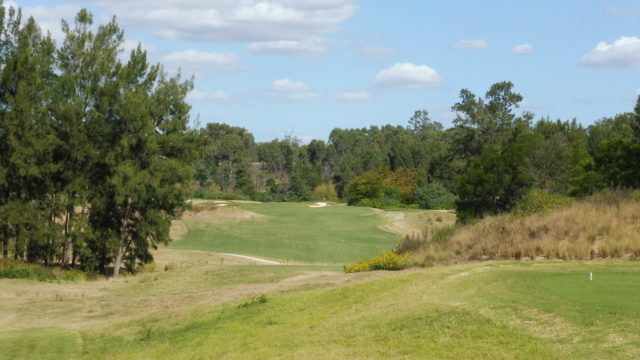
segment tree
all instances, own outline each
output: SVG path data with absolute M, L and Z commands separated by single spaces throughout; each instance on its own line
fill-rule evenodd
M 467 173 L 459 177 L 457 183 L 457 188 L 459 199 L 456 204 L 459 219 L 463 222 L 489 214 L 495 214 L 512 210 L 520 199 L 533 185 L 534 180 L 522 169 L 530 152 L 523 143 L 512 143 L 501 149 L 490 148 L 486 150 L 484 154 L 474 161 Z
M 467 166 L 488 148 L 500 148 L 514 142 L 520 134 L 526 133 L 529 129 L 533 114 L 527 111 L 518 117 L 513 110 L 518 107 L 523 98 L 520 94 L 513 92 L 513 84 L 509 82 L 499 82 L 493 84 L 482 99 L 465 88 L 460 91 L 460 101 L 451 108 L 457 115 L 454 120 L 455 130 L 451 132 L 453 139 L 453 153 L 466 162 Z

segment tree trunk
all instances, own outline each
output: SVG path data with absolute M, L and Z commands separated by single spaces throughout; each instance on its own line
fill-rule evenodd
M 72 205 L 71 207 L 67 207 L 65 214 L 64 235 L 65 239 L 65 243 L 63 247 L 63 254 L 62 265 L 65 266 L 70 262 L 72 250 L 72 239 L 70 233 L 70 224 L 74 209 Z
M 5 259 L 9 258 L 8 257 L 9 237 L 9 229 L 7 225 L 5 224 L 6 225 L 2 225 L 2 257 Z
M 128 196 L 124 217 L 123 217 L 120 231 L 121 239 L 121 243 L 117 253 L 114 266 L 113 277 L 119 277 L 119 273 L 122 263 L 122 259 L 126 250 L 128 246 L 128 242 L 129 236 L 127 229 L 127 224 L 129 220 L 132 199 Z
M 122 259 L 125 251 L 124 243 L 123 245 L 121 245 L 119 249 L 116 257 L 114 266 L 113 277 L 119 277 L 119 271 L 122 263 Z

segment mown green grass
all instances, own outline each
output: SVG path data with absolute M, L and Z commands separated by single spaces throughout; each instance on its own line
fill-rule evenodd
M 376 255 L 382 251 L 395 247 L 401 240 L 400 236 L 377 229 L 384 222 L 377 213 L 368 208 L 340 206 L 331 206 L 313 209 L 304 203 L 260 203 L 258 204 L 236 204 L 247 210 L 267 216 L 267 218 L 259 221 L 248 220 L 244 222 L 210 223 L 193 220 L 182 220 L 190 231 L 183 238 L 170 244 L 170 248 L 201 250 L 225 253 L 233 253 L 298 262 L 343 264 L 360 260 Z
M 515 263 L 508 264 L 475 264 L 397 273 L 387 277 L 353 285 L 298 291 L 269 296 L 267 302 L 239 308 L 238 302 L 196 309 L 176 319 L 176 314 L 159 314 L 147 319 L 147 327 L 141 327 L 139 323 L 117 324 L 119 335 L 110 335 L 110 330 L 83 333 L 84 348 L 83 357 L 94 359 L 108 358 L 129 359 L 147 358 L 196 359 L 219 358 L 242 359 L 281 358 L 356 359 L 461 359 L 607 359 L 638 358 L 640 354 L 640 319 L 637 301 L 640 297 L 639 263 L 547 263 L 528 266 Z M 592 282 L 584 282 L 589 270 L 599 275 Z

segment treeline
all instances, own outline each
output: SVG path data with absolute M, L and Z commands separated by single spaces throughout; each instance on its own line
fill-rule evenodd
M 146 52 L 139 47 L 125 57 L 122 53 L 123 32 L 114 20 L 92 31 L 92 15 L 84 9 L 78 13 L 73 24 L 62 22 L 64 41 L 57 46 L 48 33 L 44 35 L 32 17 L 23 22 L 20 11 L 3 5 L 0 1 L 0 246 L 3 257 L 48 265 L 73 266 L 89 272 L 118 274 L 122 266 L 133 272 L 137 265 L 151 260 L 150 250 L 167 241 L 171 219 L 179 215 L 189 190 L 183 184 L 192 178 L 198 138 L 187 126 L 190 108 L 184 99 L 192 87 L 191 81 L 183 81 L 179 76 L 169 77 L 160 66 L 148 63 Z
M 190 107 L 185 101 L 193 82 L 165 74 L 161 65 L 151 65 L 140 46 L 125 57 L 122 53 L 123 32 L 114 20 L 92 31 L 92 15 L 85 10 L 79 11 L 73 24 L 61 23 L 65 38 L 59 46 L 30 19 L 23 21 L 19 11 L 3 6 L 0 0 L 0 245 L 1 257 L 117 275 L 123 265 L 131 272 L 139 265 L 152 261 L 151 250 L 168 240 L 170 222 L 184 210 L 186 197 L 249 198 L 262 201 L 343 200 L 350 204 L 383 208 L 411 206 L 433 209 L 455 208 L 461 221 L 513 210 L 522 197 L 534 189 L 561 196 L 584 196 L 604 188 L 638 188 L 640 184 L 640 97 L 634 111 L 605 118 L 586 128 L 574 120 L 535 119 L 532 113 L 517 110 L 522 98 L 509 82 L 494 83 L 482 97 L 463 89 L 452 109 L 457 115 L 450 129 L 429 118 L 427 110 L 416 111 L 405 126 L 375 126 L 359 129 L 333 129 L 327 141 L 313 140 L 305 145 L 292 136 L 258 144 L 246 129 L 223 124 L 208 124 L 200 130 L 188 129 Z
M 640 101 L 634 111 L 603 119 L 586 128 L 573 119 L 566 121 L 543 118 L 534 121 L 534 113 L 517 111 L 523 96 L 514 91 L 512 82 L 500 82 L 491 86 L 484 96 L 478 96 L 465 89 L 460 92 L 460 101 L 451 108 L 457 115 L 450 129 L 430 119 L 427 111 L 416 111 L 405 126 L 375 126 L 359 129 L 333 129 L 327 142 L 316 139 L 305 145 L 291 137 L 258 144 L 246 129 L 220 124 L 208 124 L 200 133 L 206 146 L 203 157 L 197 165 L 198 196 L 206 195 L 207 189 L 214 189 L 213 197 L 231 193 L 257 200 L 301 200 L 341 198 L 350 204 L 379 207 L 416 206 L 433 209 L 456 208 L 461 221 L 512 210 L 524 194 L 534 189 L 565 196 L 584 196 L 605 188 L 637 188 L 640 184 Z

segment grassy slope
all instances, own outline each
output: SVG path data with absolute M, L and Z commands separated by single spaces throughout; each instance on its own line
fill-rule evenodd
M 267 303 L 239 309 L 236 303 L 198 310 L 187 316 L 184 321 L 146 336 L 106 337 L 102 334 L 85 334 L 86 358 L 236 358 L 240 359 L 279 358 L 381 359 L 385 358 L 492 359 L 601 359 L 638 358 L 640 353 L 640 280 L 638 264 L 618 263 L 577 264 L 547 263 L 543 264 L 476 264 L 408 272 L 381 279 L 343 287 L 291 292 L 271 297 Z M 594 282 L 586 281 L 588 270 L 596 273 Z M 164 323 L 165 315 L 151 320 L 156 324 Z
M 0 358 L 165 359 L 231 358 L 236 359 L 282 358 L 380 359 L 384 358 L 493 359 L 606 359 L 639 358 L 640 349 L 640 264 L 631 262 L 547 263 L 478 263 L 392 273 L 368 274 L 370 281 L 327 285 L 318 282 L 310 288 L 269 295 L 267 303 L 238 308 L 251 297 L 218 304 L 171 308 L 138 317 L 105 316 L 99 321 L 68 329 L 69 324 L 55 320 L 55 309 L 72 306 L 72 302 L 48 303 L 49 310 L 41 312 L 52 319 L 48 327 L 43 323 L 35 330 L 19 329 L 29 324 L 3 326 L 0 339 L 4 345 Z M 275 270 L 288 267 L 241 267 L 250 282 L 271 281 L 311 269 Z M 147 298 L 148 306 L 155 301 L 163 302 L 160 297 L 154 298 L 154 287 L 126 286 L 120 281 L 118 294 L 124 298 L 134 293 Z M 218 292 L 227 290 L 219 282 L 242 283 L 242 278 L 221 271 L 218 275 Z M 205 284 L 210 273 L 181 291 L 193 291 Z M 134 301 L 129 309 L 122 303 L 123 311 L 144 312 L 144 305 Z M 28 302 L 32 307 L 47 301 L 34 296 Z M 105 304 L 97 296 L 91 300 L 99 310 Z M 159 278 L 157 287 L 164 288 L 170 284 Z M 594 282 L 587 281 L 589 271 L 594 272 Z M 173 281 L 181 277 L 179 268 Z M 100 284 L 110 290 L 112 284 Z M 264 280 L 260 273 L 270 273 Z
M 533 259 L 540 257 L 551 259 L 574 260 L 585 260 L 605 258 L 640 258 L 640 202 L 622 198 L 612 198 L 602 200 L 585 200 L 546 212 L 538 212 L 523 217 L 513 213 L 487 217 L 474 224 L 458 228 L 446 242 L 430 242 L 416 255 L 419 263 L 424 258 L 439 260 L 459 259 L 464 260 L 489 259 L 506 260 L 526 258 Z
M 377 228 L 381 222 L 379 214 L 368 208 L 340 206 L 332 206 L 320 208 L 310 208 L 306 203 L 264 203 L 260 204 L 237 204 L 244 209 L 267 216 L 265 220 L 226 223 L 222 222 L 210 223 L 194 220 L 183 220 L 189 229 L 188 234 L 178 241 L 173 242 L 170 246 L 177 249 L 189 249 L 241 254 L 308 263 L 347 263 L 363 259 L 375 255 L 384 250 L 392 248 L 402 239 L 397 235 L 382 231 Z

